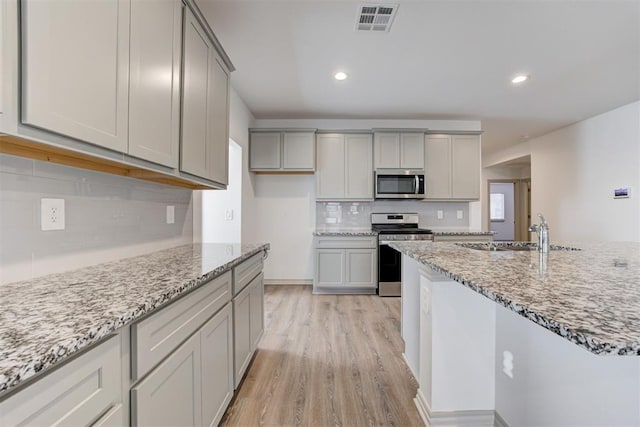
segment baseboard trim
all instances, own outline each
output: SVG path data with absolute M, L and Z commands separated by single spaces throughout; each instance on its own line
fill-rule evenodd
M 494 426 L 497 427 L 509 427 L 508 423 L 503 419 L 497 411 L 495 413 L 495 419 Z
M 492 427 L 496 426 L 496 412 L 493 410 L 475 410 L 453 411 L 432 411 L 429 404 L 422 393 L 420 389 L 418 389 L 414 402 L 422 419 L 426 426 L 432 427 L 445 426 Z M 499 426 L 502 427 L 508 427 L 506 423 Z M 504 422 L 502 418 L 499 419 Z
M 402 357 L 409 370 L 412 374 L 415 380 L 418 381 L 419 379 L 417 373 L 413 371 L 413 369 L 410 364 L 407 358 L 405 353 L 403 351 L 402 356 Z
M 313 279 L 265 279 L 264 282 L 265 285 L 306 285 L 313 286 Z

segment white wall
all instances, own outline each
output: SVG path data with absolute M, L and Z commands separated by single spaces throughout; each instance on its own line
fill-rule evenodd
M 248 129 L 254 125 L 254 117 L 242 99 L 232 87 L 230 91 L 230 124 L 229 135 L 232 140 L 242 147 L 242 209 L 241 228 L 242 242 L 247 243 L 258 242 L 258 237 L 256 232 L 258 224 L 256 219 L 259 215 L 254 204 L 255 194 L 255 181 L 254 174 L 249 172 L 249 136 Z
M 640 131 L 640 102 L 636 102 L 563 128 L 485 158 L 485 166 L 531 154 L 532 213 L 543 212 L 550 224 L 552 242 L 565 241 L 640 241 Z M 632 186 L 632 195 L 630 199 L 613 199 L 613 189 L 622 186 Z

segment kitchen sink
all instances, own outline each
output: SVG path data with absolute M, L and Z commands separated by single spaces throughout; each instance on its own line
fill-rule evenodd
M 531 242 L 491 242 L 489 243 L 454 243 L 458 246 L 470 249 L 485 251 L 521 251 L 526 252 L 537 251 L 538 247 L 537 243 Z M 582 249 L 572 247 L 555 245 L 550 245 L 550 250 L 555 251 L 578 251 Z

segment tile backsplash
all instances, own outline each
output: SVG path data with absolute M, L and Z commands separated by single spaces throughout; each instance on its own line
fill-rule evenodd
M 419 227 L 437 230 L 469 230 L 469 204 L 465 202 L 447 203 L 408 201 L 378 201 L 367 203 L 345 202 L 316 202 L 316 227 L 324 229 L 370 229 L 371 214 L 387 212 L 412 213 L 419 213 Z M 438 211 L 442 211 L 443 215 L 442 220 L 437 217 Z M 457 219 L 458 211 L 462 211 L 462 219 Z
M 5 155 L 0 155 L 0 284 L 110 261 L 192 242 L 193 234 L 192 191 L 164 185 Z M 40 231 L 40 202 L 41 198 L 61 198 L 65 200 L 65 231 Z M 175 206 L 175 223 L 166 224 L 166 209 L 168 205 Z

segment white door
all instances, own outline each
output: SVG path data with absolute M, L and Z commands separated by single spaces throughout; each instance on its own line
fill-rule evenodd
M 23 0 L 21 4 L 22 22 L 22 119 L 24 123 L 124 153 L 127 149 L 129 58 L 129 22 L 130 4 L 128 0 L 113 0 L 91 1 L 73 0 L 59 1 Z
M 400 162 L 400 167 L 404 169 L 415 169 L 420 170 L 424 169 L 424 148 L 425 142 L 423 133 L 402 133 L 400 136 L 400 153 L 401 157 Z
M 511 241 L 515 240 L 515 183 L 490 183 L 490 231 L 494 231 L 494 240 L 499 241 Z
M 454 135 L 452 138 L 452 185 L 451 183 L 452 198 L 465 199 L 479 199 L 480 193 L 480 170 L 481 164 L 480 137 L 477 135 Z
M 374 138 L 375 154 L 374 153 L 375 161 L 375 169 L 387 168 L 394 169 L 399 169 L 401 161 L 400 156 L 400 134 L 396 133 L 376 133 Z
M 425 139 L 425 198 L 442 199 L 451 198 L 451 136 L 447 135 L 427 135 Z

